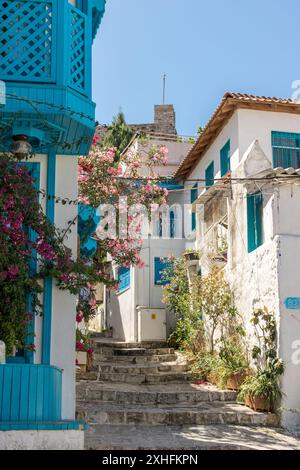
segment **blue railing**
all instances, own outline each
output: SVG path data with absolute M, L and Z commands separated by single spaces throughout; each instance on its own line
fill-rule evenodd
M 61 420 L 62 373 L 60 369 L 52 366 L 23 364 L 5 364 L 0 366 L 0 422 L 42 422 L 57 421 Z

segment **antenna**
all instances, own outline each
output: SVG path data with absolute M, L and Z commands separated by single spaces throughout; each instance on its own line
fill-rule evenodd
M 164 74 L 163 77 L 163 106 L 165 103 L 165 98 L 166 82 L 166 74 Z

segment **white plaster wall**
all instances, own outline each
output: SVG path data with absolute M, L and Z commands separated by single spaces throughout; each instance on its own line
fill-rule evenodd
M 74 430 L 50 431 L 38 430 L 40 431 L 0 431 L 0 450 L 84 450 L 84 431 Z
M 254 110 L 241 109 L 237 110 L 238 126 L 238 141 L 241 158 L 247 149 L 254 140 L 258 140 L 262 149 L 272 163 L 272 146 L 271 133 L 272 131 L 300 133 L 300 115 L 277 112 L 260 111 Z
M 62 400 L 62 419 L 74 419 L 75 415 L 75 356 L 76 300 L 78 299 L 67 291 L 62 291 L 57 288 L 54 280 L 53 287 L 52 321 L 51 356 L 51 364 L 63 368 Z M 77 157 L 71 156 L 57 156 L 56 173 L 56 195 L 72 199 L 77 199 Z M 55 223 L 58 228 L 66 229 L 69 221 L 75 219 L 77 215 L 77 205 L 63 205 L 59 203 L 55 205 Z M 73 252 L 75 258 L 77 254 L 77 221 L 72 227 L 72 233 L 65 238 L 64 242 Z
M 135 333 L 136 329 L 134 311 L 134 296 L 135 292 L 134 287 L 134 270 L 132 267 L 129 275 L 131 276 L 130 283 L 130 288 L 120 293 L 112 291 L 111 290 L 109 295 L 110 299 L 107 306 L 108 314 L 108 322 L 109 326 L 113 327 L 113 335 L 115 339 L 119 339 L 127 342 L 131 342 L 135 341 Z M 117 279 L 117 266 L 114 266 L 113 270 L 115 279 Z

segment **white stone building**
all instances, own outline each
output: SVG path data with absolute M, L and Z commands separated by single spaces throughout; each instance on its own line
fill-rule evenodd
M 204 275 L 215 263 L 222 264 L 235 293 L 237 307 L 244 316 L 246 327 L 251 336 L 252 328 L 249 321 L 254 309 L 265 306 L 276 315 L 278 334 L 278 354 L 284 360 L 285 370 L 282 380 L 282 410 L 283 424 L 294 431 L 300 429 L 300 263 L 300 140 L 300 104 L 294 101 L 227 93 L 202 134 L 175 174 L 175 179 L 182 181 L 185 187 L 185 203 L 195 199 L 194 208 L 197 212 L 196 243 L 186 243 L 186 247 L 194 247 L 201 250 L 200 268 Z
M 119 280 L 119 290 L 115 292 L 105 290 L 105 327 L 112 330 L 114 338 L 132 342 L 137 342 L 150 340 L 165 341 L 175 319 L 168 315 L 162 302 L 162 285 L 161 270 L 164 266 L 164 260 L 170 256 L 179 257 L 184 250 L 185 241 L 182 236 L 183 222 L 180 215 L 183 199 L 182 187 L 171 182 L 165 185 L 170 190 L 167 203 L 170 208 L 169 212 L 162 214 L 160 219 L 153 220 L 149 231 L 144 240 L 140 256 L 145 264 L 144 268 L 131 267 L 127 269 L 113 266 L 114 279 Z M 141 125 L 140 130 L 148 134 L 148 139 L 142 144 L 137 137 L 132 140 L 132 149 L 146 158 L 148 151 L 151 146 L 165 145 L 169 148 L 168 165 L 155 168 L 156 173 L 162 177 L 170 178 L 193 145 L 187 141 L 177 137 L 175 126 L 175 114 L 172 106 L 168 105 L 155 106 L 155 124 L 151 125 L 147 124 Z M 132 126 L 138 131 L 138 126 Z

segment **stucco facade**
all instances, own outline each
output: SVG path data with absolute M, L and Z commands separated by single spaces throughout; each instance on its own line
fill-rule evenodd
M 197 179 L 205 181 L 205 172 L 209 164 L 214 160 L 214 173 L 215 181 L 213 186 L 205 189 L 205 183 L 199 182 L 197 237 L 195 244 L 187 243 L 187 247 L 195 247 L 202 250 L 202 270 L 204 274 L 210 270 L 204 254 L 211 239 L 211 232 L 222 223 L 227 242 L 226 257 L 222 265 L 233 289 L 238 309 L 243 315 L 245 325 L 248 333 L 249 347 L 253 344 L 254 335 L 250 319 L 254 309 L 265 306 L 276 315 L 278 336 L 278 353 L 285 366 L 285 371 L 282 377 L 282 398 L 281 409 L 283 425 L 293 431 L 300 431 L 300 361 L 297 361 L 300 335 L 300 309 L 287 307 L 287 299 L 300 297 L 299 282 L 300 220 L 299 215 L 300 189 L 294 180 L 276 182 L 259 180 L 267 174 L 271 177 L 275 175 L 273 166 L 272 132 L 300 134 L 300 114 L 250 109 L 236 109 L 226 124 L 214 139 L 186 178 L 185 186 L 187 190 L 185 198 L 187 204 L 191 185 L 190 180 Z M 262 195 L 262 238 L 260 246 L 249 252 L 247 209 L 247 195 L 259 191 Z M 230 140 L 230 160 L 231 184 L 220 181 L 220 152 L 225 143 Z

